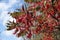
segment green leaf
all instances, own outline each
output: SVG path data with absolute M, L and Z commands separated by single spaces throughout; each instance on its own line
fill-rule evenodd
M 40 8 L 40 6 L 37 6 L 36 8 L 37 12 Z
M 7 25 L 8 29 L 6 30 L 11 30 L 15 28 L 16 28 L 16 22 L 15 24 L 13 20 L 13 22 L 9 21 L 9 23 L 7 23 Z
M 23 12 L 14 12 L 10 14 L 13 18 L 18 17 L 21 15 L 26 14 Z

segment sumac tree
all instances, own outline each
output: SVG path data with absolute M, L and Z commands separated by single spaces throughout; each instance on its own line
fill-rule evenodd
M 15 18 L 16 22 L 9 22 L 9 23 L 7 23 L 7 27 L 9 28 L 7 30 L 12 30 L 12 29 L 15 29 L 15 32 L 13 34 L 16 34 L 17 35 L 17 37 L 23 36 L 26 35 L 28 39 L 28 38 L 32 40 L 60 40 L 60 34 L 59 34 L 60 33 L 60 0 L 24 0 L 25 2 L 28 3 L 29 5 L 27 5 L 29 7 L 25 8 L 26 6 L 23 5 L 22 7 L 22 9 L 20 9 L 20 11 L 11 13 L 10 14 L 12 17 Z M 33 37 L 36 36 L 36 38 Z M 41 35 L 43 35 L 42 37 Z M 38 38 L 37 36 L 39 36 Z M 19 31 L 19 32 L 18 31 Z M 17 32 L 18 32 L 18 33 Z M 36 36 L 37 35 L 37 36 Z M 39 35 L 40 35 L 40 36 Z

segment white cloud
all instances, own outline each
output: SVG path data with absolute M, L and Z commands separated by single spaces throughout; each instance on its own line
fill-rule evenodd
M 1 13 L 0 19 L 4 21 L 2 22 L 3 26 L 6 26 L 6 22 L 7 24 L 8 20 L 11 21 L 15 20 L 8 14 L 8 11 L 5 11 Z
M 5 36 L 3 37 L 8 37 L 8 38 L 12 36 L 14 36 L 12 37 L 16 39 L 14 40 L 24 40 L 22 36 L 18 38 L 18 37 L 15 36 L 17 35 L 13 35 L 13 33 L 15 29 L 8 31 L 6 30 L 1 33 L 3 35 Z M 4 38 L 4 40 L 5 40 L 5 39 Z
M 18 2 L 17 0 L 9 0 L 9 3 L 10 5 Z
M 12 7 L 12 6 L 19 1 L 15 0 L 9 0 L 9 3 L 7 4 L 3 2 L 0 3 L 0 10 L 2 10 L 0 17 L 0 20 L 3 20 L 3 25 L 5 25 L 7 21 L 8 20 L 13 21 L 13 19 L 10 15 L 6 14 L 8 13 L 8 9 Z
M 11 30 L 9 31 L 6 30 L 1 33 L 2 34 L 6 36 L 10 36 L 13 35 L 14 30 Z
M 13 21 L 14 19 L 8 14 L 9 11 L 7 10 L 12 7 L 14 4 L 18 2 L 18 0 L 9 0 L 9 3 L 7 4 L 3 2 L 0 3 L 0 10 L 2 10 L 1 14 L 0 14 L 0 20 L 4 20 L 2 21 L 3 26 L 6 26 L 6 24 L 8 20 Z M 11 30 L 11 31 L 3 31 L 1 34 L 5 35 L 5 36 L 12 36 L 13 35 L 13 32 L 14 30 Z M 20 38 L 16 40 L 19 40 L 19 39 L 21 40 Z M 22 5 L 22 4 L 19 4 L 19 5 Z M 23 40 L 23 39 L 22 40 Z
M 13 7 L 11 6 L 18 2 L 17 0 L 9 0 L 9 3 L 5 4 L 7 3 L 1 2 L 0 5 L 0 10 L 3 10 L 1 11 L 6 10 L 11 7 Z
M 0 10 L 5 10 L 9 8 L 10 6 L 5 3 L 0 3 Z

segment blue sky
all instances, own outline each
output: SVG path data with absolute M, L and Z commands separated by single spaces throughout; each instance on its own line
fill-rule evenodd
M 22 0 L 0 0 L 0 40 L 23 40 L 23 38 L 22 37 L 18 38 L 14 35 L 12 34 L 14 30 L 8 31 L 6 30 L 7 26 L 6 28 L 6 22 L 7 24 L 8 20 L 13 21 L 14 20 L 8 13 L 8 12 L 12 12 L 16 9 L 21 7 L 22 5 L 23 3 L 24 5 L 24 1 Z

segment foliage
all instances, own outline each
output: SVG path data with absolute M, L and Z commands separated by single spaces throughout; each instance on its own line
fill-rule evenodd
M 26 10 L 23 5 L 21 10 L 20 8 L 21 11 L 12 13 L 10 13 L 11 16 L 16 19 L 16 23 L 12 22 L 8 23 L 7 27 L 8 26 L 9 26 L 8 30 L 16 29 L 14 33 L 14 34 L 18 33 L 17 34 L 18 37 L 23 36 L 27 34 L 27 37 L 30 38 L 31 38 L 33 34 L 39 35 L 41 33 L 45 34 L 44 35 L 44 37 L 40 40 L 60 40 L 57 36 L 57 32 L 60 32 L 60 0 L 25 0 L 25 3 L 26 1 L 29 5 L 30 4 L 28 8 Z M 19 30 L 19 33 L 16 32 L 18 32 Z M 59 33 L 59 35 L 60 35 L 60 34 Z

